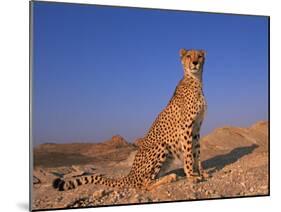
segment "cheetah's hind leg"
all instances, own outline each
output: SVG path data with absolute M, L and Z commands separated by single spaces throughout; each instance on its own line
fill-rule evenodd
M 152 183 L 147 186 L 146 189 L 149 190 L 149 191 L 154 189 L 162 185 L 167 184 L 173 182 L 177 180 L 177 175 L 173 173 L 168 175 L 167 175 L 158 179 Z

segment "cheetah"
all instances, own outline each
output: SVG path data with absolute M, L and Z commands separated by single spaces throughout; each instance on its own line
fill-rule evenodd
M 75 176 L 68 180 L 59 178 L 53 181 L 53 187 L 61 191 L 73 189 L 80 185 L 87 184 L 99 184 L 111 187 L 121 188 L 126 187 L 144 189 L 151 189 L 164 183 L 171 182 L 176 180 L 176 175 L 172 174 L 159 178 L 160 174 L 160 170 L 165 170 L 171 160 L 176 159 L 180 159 L 183 163 L 183 168 L 187 178 L 193 182 L 205 178 L 209 175 L 203 171 L 200 160 L 200 128 L 206 112 L 207 105 L 203 94 L 202 81 L 203 67 L 206 54 L 204 50 L 193 50 L 180 49 L 180 57 L 184 71 L 184 75 L 178 84 L 171 99 L 163 111 L 159 114 L 146 135 L 142 138 L 132 166 L 129 172 L 126 176 L 118 178 L 109 178 L 99 174 L 94 174 Z

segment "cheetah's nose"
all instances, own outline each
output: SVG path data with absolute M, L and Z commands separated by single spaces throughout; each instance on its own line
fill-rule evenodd
M 193 61 L 193 65 L 197 65 L 198 63 L 198 61 Z

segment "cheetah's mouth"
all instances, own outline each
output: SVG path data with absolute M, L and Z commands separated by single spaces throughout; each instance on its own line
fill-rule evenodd
M 199 72 L 199 69 L 194 68 L 194 69 L 189 70 L 191 71 L 191 73 L 195 73 Z

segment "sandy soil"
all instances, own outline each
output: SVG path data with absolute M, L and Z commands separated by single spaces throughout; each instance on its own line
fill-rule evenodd
M 135 154 L 137 150 L 137 145 L 128 143 L 120 136 L 115 136 L 108 141 L 98 144 L 43 144 L 34 149 L 33 196 L 33 209 L 60 208 L 85 207 L 106 205 L 172 201 L 202 199 L 208 199 L 226 197 L 252 196 L 261 195 L 268 195 L 269 191 L 268 160 L 268 123 L 265 121 L 261 121 L 248 128 L 226 127 L 217 129 L 210 134 L 202 138 L 202 156 L 203 166 L 212 176 L 205 181 L 194 184 L 187 181 L 184 174 L 181 164 L 174 164 L 168 172 L 177 174 L 177 181 L 168 184 L 162 185 L 151 191 L 147 191 L 131 189 L 125 189 L 119 190 L 97 185 L 84 185 L 74 190 L 61 192 L 52 188 L 52 181 L 58 177 L 70 177 L 78 174 L 87 173 L 101 173 L 111 177 L 125 176 L 129 171 Z

